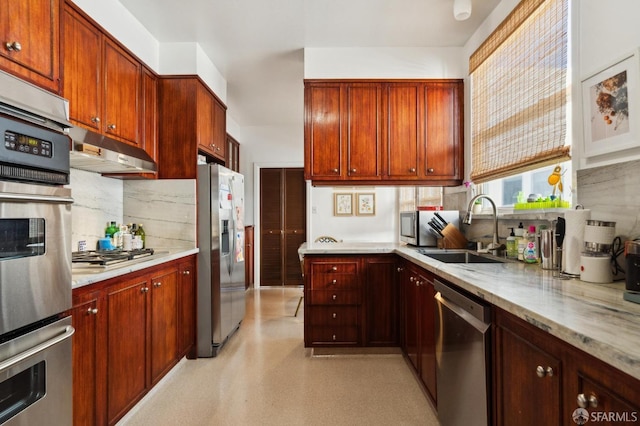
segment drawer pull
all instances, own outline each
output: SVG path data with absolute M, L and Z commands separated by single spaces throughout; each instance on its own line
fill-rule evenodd
M 538 377 L 542 378 L 547 377 L 545 376 L 551 377 L 554 375 L 554 371 L 552 367 L 548 366 L 546 368 L 539 365 L 536 369 L 536 373 Z
M 92 315 L 96 315 L 98 313 L 98 309 L 96 308 L 88 308 L 88 309 L 87 313 Z
M 337 271 L 338 270 L 337 266 L 332 266 L 331 270 L 333 271 Z
M 332 313 L 332 318 L 335 319 L 337 318 L 337 313 L 333 312 L 335 313 Z
M 22 48 L 21 44 L 17 41 L 12 41 L 14 42 L 6 42 L 5 46 L 8 51 L 13 51 L 20 52 Z
M 337 300 L 337 295 L 335 294 L 332 295 L 332 300 L 335 300 L 333 301 Z
M 335 279 L 333 279 L 331 283 L 331 284 L 336 285 L 337 284 L 337 280 Z
M 580 408 L 586 408 L 590 407 L 595 408 L 598 406 L 598 400 L 596 396 L 597 395 L 592 394 L 587 398 L 585 394 L 582 393 L 577 395 L 577 403 Z
M 336 336 L 334 333 L 332 336 L 333 341 L 336 341 Z

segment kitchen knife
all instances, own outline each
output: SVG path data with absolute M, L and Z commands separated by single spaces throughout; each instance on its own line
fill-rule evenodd
M 437 217 L 442 223 L 442 228 L 446 227 L 448 224 L 448 223 L 438 212 L 434 212 L 435 217 Z
M 442 231 L 444 228 L 438 221 L 433 218 L 431 219 L 430 219 L 428 223 L 433 227 L 434 227 L 440 231 Z
M 555 234 L 556 242 L 556 247 L 560 247 L 562 246 L 565 235 L 565 219 L 561 217 L 558 217 Z
M 444 236 L 441 232 L 439 228 L 434 225 L 430 220 L 428 223 L 432 230 L 441 237 L 444 238 Z

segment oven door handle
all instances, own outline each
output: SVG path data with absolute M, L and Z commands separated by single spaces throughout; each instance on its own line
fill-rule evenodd
M 74 199 L 70 197 L 49 196 L 43 195 L 20 194 L 6 193 L 2 193 L 0 196 L 0 201 L 19 202 L 23 201 L 26 202 L 30 202 L 34 201 L 38 202 L 61 203 L 73 203 Z
M 22 352 L 4 361 L 0 362 L 0 373 L 2 373 L 6 370 L 27 359 L 69 338 L 74 334 L 75 330 L 72 326 L 66 326 L 63 333 Z

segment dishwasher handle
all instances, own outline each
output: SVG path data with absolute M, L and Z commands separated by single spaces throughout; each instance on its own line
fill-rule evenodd
M 440 293 L 441 298 L 455 306 L 449 306 L 453 310 L 461 310 L 469 314 L 486 325 L 489 325 L 491 321 L 491 308 L 468 297 L 449 286 L 436 279 L 435 278 L 434 283 L 435 291 Z

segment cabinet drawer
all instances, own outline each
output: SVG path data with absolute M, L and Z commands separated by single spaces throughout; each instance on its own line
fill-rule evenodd
M 357 326 L 332 327 L 330 326 L 320 326 L 318 327 L 311 327 L 310 331 L 311 337 L 311 344 L 346 344 L 355 345 L 359 343 L 358 335 L 359 335 Z
M 317 275 L 311 275 L 311 288 L 314 290 L 324 290 L 343 289 L 352 288 L 354 289 L 358 287 L 357 275 L 337 274 L 328 274 L 325 273 Z
M 358 316 L 359 308 L 356 306 L 313 306 L 308 308 L 308 320 L 312 326 L 329 326 L 333 327 L 338 326 L 352 326 L 358 324 Z
M 361 298 L 360 291 L 356 290 L 345 290 L 338 289 L 334 290 L 315 290 L 309 291 L 307 296 L 309 304 L 322 305 L 356 305 L 361 303 Z
M 324 262 L 322 263 L 312 263 L 311 268 L 311 272 L 312 276 L 319 274 L 356 274 L 357 272 L 358 262 Z

